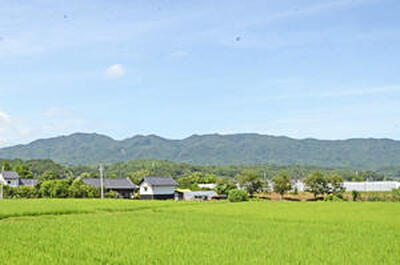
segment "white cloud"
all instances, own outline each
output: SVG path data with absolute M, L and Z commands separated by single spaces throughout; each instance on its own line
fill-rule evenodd
M 125 70 L 121 64 L 114 64 L 116 65 L 112 65 L 109 67 L 103 72 L 103 76 L 108 79 L 118 79 L 124 76 L 125 74 Z
M 0 110 L 0 124 L 6 124 L 10 122 L 10 118 L 8 114 L 4 112 L 1 112 Z

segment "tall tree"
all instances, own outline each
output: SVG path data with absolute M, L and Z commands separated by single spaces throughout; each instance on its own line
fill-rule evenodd
M 307 177 L 304 181 L 305 187 L 306 185 L 306 190 L 314 194 L 314 196 L 316 199 L 318 195 L 321 195 L 329 192 L 328 182 L 327 179 L 323 173 L 319 171 L 315 171 Z
M 327 178 L 329 189 L 328 193 L 334 194 L 337 195 L 343 193 L 345 190 L 344 185 L 343 181 L 344 183 L 343 177 L 336 173 L 331 173 Z
M 261 192 L 263 187 L 263 183 L 259 175 L 256 171 L 252 170 L 244 170 L 246 171 L 242 171 L 237 177 L 237 181 L 238 180 L 240 186 L 246 190 L 251 196 L 255 193 L 257 192 Z
M 284 194 L 292 189 L 291 179 L 286 171 L 280 171 L 273 179 L 274 186 L 273 187 L 274 192 L 276 192 L 280 194 L 281 198 L 282 198 Z

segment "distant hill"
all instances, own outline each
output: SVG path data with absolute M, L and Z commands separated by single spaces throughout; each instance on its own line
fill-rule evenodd
M 0 149 L 0 158 L 42 159 L 49 158 L 64 164 L 92 164 L 100 162 L 106 163 L 140 159 L 161 159 L 199 164 L 248 164 L 259 163 L 290 164 L 304 164 L 328 167 L 344 167 L 366 169 L 375 169 L 387 166 L 400 165 L 400 141 L 385 139 L 369 139 L 327 140 L 305 139 L 301 140 L 289 138 L 255 134 L 209 135 L 194 135 L 182 140 L 170 140 L 155 135 L 143 136 L 135 136 L 131 138 L 119 141 L 103 135 L 77 133 L 67 136 L 62 136 L 53 138 L 37 140 L 26 145 L 19 145 Z

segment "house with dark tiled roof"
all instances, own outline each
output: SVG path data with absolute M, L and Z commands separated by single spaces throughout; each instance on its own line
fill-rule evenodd
M 175 187 L 178 186 L 177 182 L 173 178 L 169 177 L 157 177 L 151 176 L 153 177 L 146 177 L 141 181 L 140 186 L 140 198 L 150 200 L 155 199 L 159 199 L 163 200 L 168 199 L 174 199 Z
M 113 191 L 117 193 L 121 198 L 132 198 L 135 192 L 139 187 L 132 182 L 129 178 L 114 178 L 116 179 L 109 178 L 105 178 L 103 181 L 104 188 L 106 192 Z M 81 180 L 87 185 L 93 186 L 97 188 L 101 188 L 101 183 L 99 178 L 85 178 Z
M 12 186 L 10 187 L 29 186 L 35 186 L 37 183 L 37 179 L 26 179 L 20 178 L 20 177 L 17 172 L 13 171 L 1 171 L 0 174 L 0 183 L 4 184 L 2 185 Z

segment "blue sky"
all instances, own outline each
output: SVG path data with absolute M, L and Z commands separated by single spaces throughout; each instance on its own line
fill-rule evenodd
M 400 2 L 396 0 L 345 0 L 223 1 L 124 1 L 120 0 L 108 1 L 36 1 L 0 0 L 0 146 L 26 143 L 34 139 L 78 132 L 98 132 L 120 139 L 139 134 L 157 134 L 164 137 L 180 139 L 194 134 L 251 132 L 304 138 L 341 139 L 359 137 L 400 138 Z

